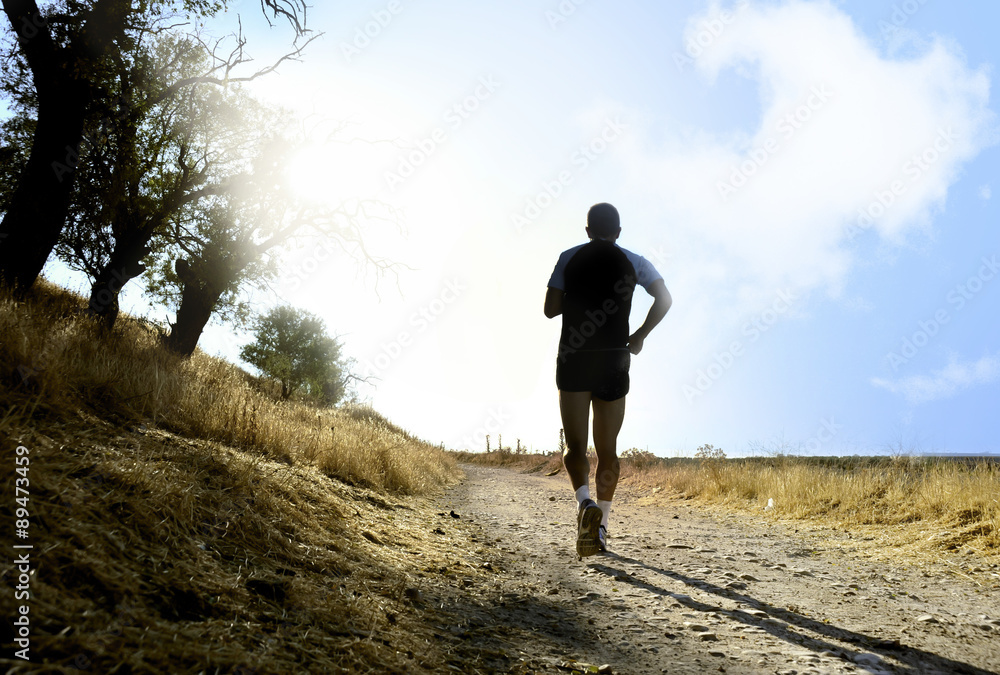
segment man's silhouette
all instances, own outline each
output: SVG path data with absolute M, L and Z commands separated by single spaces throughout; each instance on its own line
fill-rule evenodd
M 616 440 L 624 418 L 625 397 L 629 389 L 630 354 L 640 354 L 645 338 L 670 309 L 672 299 L 661 276 L 647 260 L 614 244 L 621 232 L 619 213 L 612 205 L 601 202 L 588 211 L 586 232 L 591 242 L 564 251 L 560 256 L 548 284 L 544 307 L 546 317 L 563 316 L 556 375 L 566 448 L 563 460 L 579 504 L 577 551 L 581 557 L 605 551 L 608 518 L 619 475 Z M 644 322 L 634 333 L 629 334 L 629 318 L 633 290 L 637 284 L 655 298 Z M 593 433 L 598 462 L 596 474 L 597 501 L 591 500 L 589 488 L 588 430 L 591 405 L 594 413 Z

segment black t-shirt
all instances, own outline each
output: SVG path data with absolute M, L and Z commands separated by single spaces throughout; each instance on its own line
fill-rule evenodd
M 564 291 L 562 331 L 559 346 L 560 352 L 626 349 L 629 333 L 629 317 L 633 292 L 637 283 L 645 288 L 661 277 L 647 260 L 608 241 L 596 239 L 562 253 L 548 285 Z

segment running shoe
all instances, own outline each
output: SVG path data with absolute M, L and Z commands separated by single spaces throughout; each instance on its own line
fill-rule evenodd
M 607 528 L 602 524 L 599 528 L 598 539 L 598 545 L 601 553 L 607 552 L 607 545 L 606 541 L 607 537 Z
M 581 504 L 578 515 L 578 536 L 576 548 L 580 558 L 594 555 L 602 550 L 599 538 L 601 522 L 603 515 L 601 508 L 592 499 L 586 499 Z

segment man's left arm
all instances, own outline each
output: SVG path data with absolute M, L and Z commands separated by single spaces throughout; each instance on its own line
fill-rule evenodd
M 629 337 L 628 348 L 632 354 L 637 355 L 642 350 L 644 339 L 664 317 L 672 305 L 672 297 L 666 287 L 664 280 L 660 278 L 650 284 L 646 290 L 654 299 L 654 303 L 650 308 L 642 325 Z

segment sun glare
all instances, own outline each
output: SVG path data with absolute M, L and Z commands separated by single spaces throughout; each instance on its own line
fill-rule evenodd
M 350 200 L 375 198 L 382 187 L 380 177 L 383 164 L 378 148 L 371 144 L 359 142 L 345 143 L 330 142 L 309 147 L 295 155 L 288 166 L 287 174 L 293 188 L 302 198 L 334 206 Z

